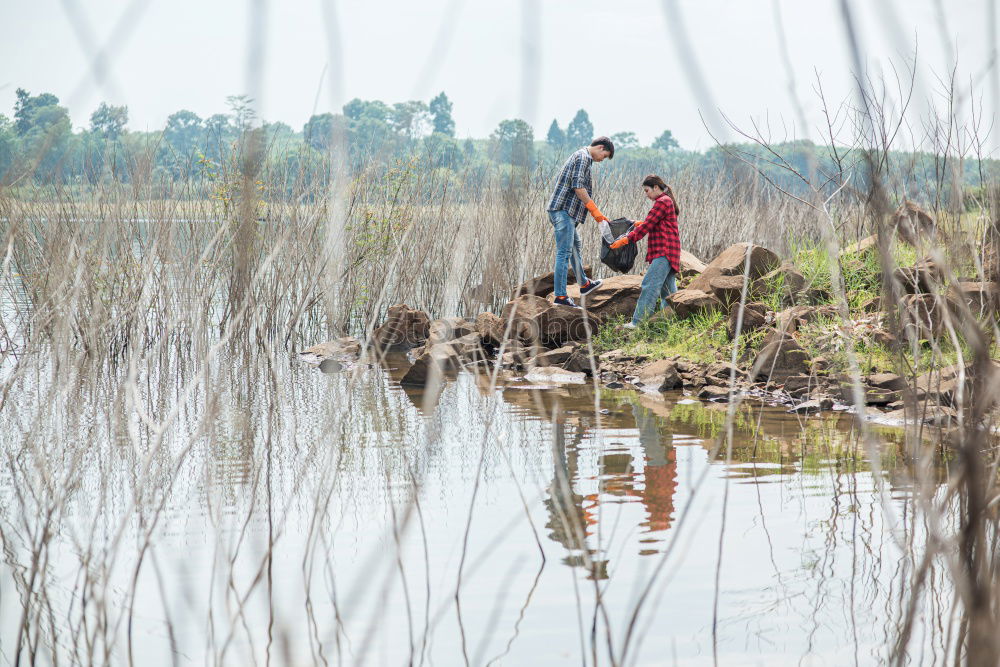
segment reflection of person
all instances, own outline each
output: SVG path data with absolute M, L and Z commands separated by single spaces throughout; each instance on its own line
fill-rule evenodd
M 614 455 L 602 457 L 602 474 L 607 478 L 600 493 L 623 497 L 639 498 L 646 510 L 647 519 L 642 525 L 650 532 L 667 530 L 671 525 L 673 510 L 673 498 L 677 485 L 676 453 L 670 442 L 672 437 L 669 432 L 663 433 L 659 427 L 656 414 L 641 405 L 633 404 L 632 409 L 644 459 L 643 485 L 641 489 L 636 489 L 635 468 L 631 460 L 624 462 Z M 597 523 L 597 510 L 601 494 L 588 494 L 585 498 L 584 515 L 588 528 L 588 536 L 592 532 L 591 528 Z
M 575 226 L 584 223 L 588 210 L 597 222 L 607 220 L 592 199 L 591 164 L 614 156 L 614 145 L 608 137 L 598 137 L 587 147 L 581 148 L 572 154 L 564 165 L 557 179 L 555 188 L 547 208 L 549 217 L 554 229 L 556 248 L 554 272 L 554 292 L 556 304 L 578 307 L 566 294 L 569 263 L 571 263 L 582 297 L 600 286 L 601 280 L 589 280 L 585 274 L 581 254 L 581 242 Z
M 658 300 L 662 299 L 664 306 L 668 296 L 677 291 L 675 278 L 680 269 L 680 245 L 677 219 L 680 209 L 672 190 L 659 176 L 649 175 L 642 182 L 644 193 L 654 203 L 645 220 L 635 222 L 634 228 L 626 235 L 612 243 L 610 247 L 616 249 L 628 244 L 637 242 L 648 234 L 646 262 L 650 263 L 642 282 L 641 291 L 631 322 L 626 324 L 625 328 L 635 328 L 641 320 L 655 310 Z

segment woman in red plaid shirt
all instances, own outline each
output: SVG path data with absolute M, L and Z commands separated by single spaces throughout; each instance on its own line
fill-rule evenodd
M 667 297 L 677 291 L 675 279 L 680 267 L 680 245 L 677 218 L 680 210 L 671 189 L 658 175 L 648 175 L 641 184 L 647 197 L 655 203 L 644 221 L 635 221 L 633 230 L 610 245 L 613 249 L 638 241 L 648 234 L 648 240 L 646 260 L 649 266 L 642 282 L 641 291 L 632 320 L 626 327 L 635 328 L 640 321 L 654 310 L 658 300 L 662 299 L 665 307 Z

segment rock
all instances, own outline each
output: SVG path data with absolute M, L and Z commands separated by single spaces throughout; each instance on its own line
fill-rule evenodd
M 385 351 L 392 349 L 406 350 L 422 345 L 427 339 L 430 332 L 430 319 L 427 314 L 422 311 L 410 308 L 405 304 L 396 304 L 388 309 L 386 320 L 372 332 L 370 343 L 376 350 Z
M 668 297 L 669 304 L 679 318 L 684 319 L 696 314 L 714 312 L 722 309 L 722 304 L 714 295 L 698 290 L 689 288 L 678 291 Z
M 747 373 L 730 362 L 724 361 L 718 361 L 710 365 L 705 369 L 704 376 L 710 383 L 717 384 L 728 385 L 734 376 L 737 382 L 747 378 Z
M 883 328 L 878 328 L 871 333 L 871 337 L 874 342 L 885 347 L 889 347 L 896 343 L 897 340 L 895 336 Z
M 832 399 L 826 398 L 822 399 L 816 399 L 805 401 L 796 405 L 787 411 L 788 413 L 805 414 L 812 414 L 833 409 L 833 403 Z
M 312 346 L 296 355 L 304 362 L 317 364 L 330 359 L 355 359 L 360 355 L 361 349 L 360 342 L 354 337 L 343 337 L 337 339 Z
M 790 338 L 780 338 L 765 345 L 758 354 L 750 374 L 753 379 L 761 381 L 769 381 L 782 382 L 792 375 L 808 374 L 809 370 L 808 362 L 810 358 L 807 352 L 796 342 Z
M 864 403 L 870 405 L 884 406 L 901 400 L 902 396 L 900 392 L 868 386 L 866 383 L 861 386 Z M 853 404 L 855 400 L 853 383 L 846 382 L 841 384 L 840 393 L 840 398 L 846 403 Z
M 609 389 L 620 389 L 624 388 L 624 384 L 619 381 L 612 381 L 605 384 L 605 387 Z
M 715 277 L 710 280 L 710 287 L 712 292 L 723 304 L 727 305 L 740 302 L 742 295 L 745 281 L 742 275 L 738 276 L 719 276 Z
M 692 280 L 688 288 L 707 292 L 711 291 L 711 279 L 720 276 L 745 275 L 745 264 L 749 261 L 749 280 L 755 280 L 780 264 L 780 260 L 776 254 L 766 248 L 746 243 L 738 243 L 727 248 L 708 264 L 699 276 Z
M 424 386 L 430 383 L 438 383 L 445 372 L 457 370 L 460 366 L 460 357 L 450 344 L 437 344 L 426 349 L 414 362 L 400 380 L 400 384 L 411 386 Z
M 600 317 L 583 309 L 553 304 L 541 297 L 526 295 L 512 301 L 505 305 L 501 317 L 504 322 L 511 321 L 510 335 L 525 342 L 536 343 L 547 346 L 560 346 L 571 341 L 583 341 L 597 332 L 601 322 Z
M 828 359 L 824 357 L 820 356 L 813 359 L 811 363 L 811 368 L 813 372 L 817 372 L 821 373 L 829 369 L 830 363 Z
M 599 369 L 599 365 L 591 362 L 591 358 L 583 347 L 577 347 L 566 361 L 560 366 L 564 369 L 573 372 L 582 372 L 586 374 L 592 374 L 595 369 Z
M 429 333 L 427 341 L 427 345 L 433 345 L 454 340 L 470 334 L 476 334 L 476 328 L 474 323 L 459 317 L 452 317 L 448 318 L 442 318 L 431 321 L 429 328 Z
M 839 252 L 839 257 L 856 256 L 861 255 L 870 250 L 876 248 L 878 243 L 876 235 L 872 235 L 852 244 L 847 246 Z
M 866 379 L 866 384 L 877 389 L 883 389 L 893 391 L 900 391 L 907 388 L 907 381 L 901 376 L 894 373 L 877 373 L 868 376 Z
M 483 344 L 493 347 L 499 347 L 503 341 L 506 326 L 503 319 L 492 313 L 488 312 L 483 312 L 478 315 L 475 320 L 475 330 L 479 335 Z
M 916 294 L 932 292 L 944 281 L 944 273 L 933 260 L 925 259 L 910 267 L 899 267 L 893 273 L 894 280 L 898 282 L 905 293 L 910 294 Z
M 728 399 L 729 395 L 729 388 L 712 385 L 704 385 L 699 391 L 697 395 L 698 398 L 708 400 L 713 400 Z
M 524 376 L 527 381 L 539 384 L 546 384 L 550 383 L 561 384 L 583 384 L 587 381 L 584 373 L 575 373 L 558 367 L 552 366 L 553 367 L 535 368 Z
M 942 330 L 944 298 L 933 294 L 906 294 L 901 303 L 902 316 L 901 322 L 904 333 L 908 339 L 912 335 L 918 339 L 929 339 L 939 334 Z
M 779 331 L 790 333 L 797 331 L 800 326 L 810 323 L 822 318 L 840 319 L 840 310 L 834 305 L 823 306 L 801 305 L 790 307 L 775 314 L 775 326 Z
M 702 273 L 706 268 L 706 264 L 691 253 L 682 249 L 680 255 L 680 266 L 679 277 L 684 278 L 692 277 Z
M 605 320 L 618 315 L 632 316 L 640 293 L 643 276 L 630 274 L 625 274 L 604 279 L 600 287 L 583 297 L 579 297 L 579 286 L 575 285 L 568 287 L 567 294 L 584 307 L 588 312 Z M 555 300 L 553 295 L 550 300 Z
M 1000 308 L 1000 284 L 993 282 L 961 282 L 949 289 L 949 300 L 957 306 L 962 304 L 969 309 L 972 315 L 979 318 L 997 313 Z M 960 306 L 956 308 L 956 312 L 961 313 L 962 309 Z
M 788 394 L 796 395 L 809 392 L 816 384 L 816 378 L 805 374 L 791 375 L 785 379 L 784 385 L 784 389 Z
M 661 392 L 680 388 L 684 383 L 673 361 L 665 360 L 660 360 L 644 366 L 638 373 L 639 380 L 645 390 Z
M 767 325 L 767 305 L 760 303 L 751 302 L 744 304 L 735 304 L 730 308 L 727 326 L 727 334 L 730 340 L 734 340 L 736 336 L 738 320 L 741 312 L 743 317 L 740 330 L 742 334 L 746 334 Z
M 535 364 L 542 367 L 551 366 L 563 366 L 570 358 L 575 351 L 575 347 L 568 346 L 564 346 L 559 348 L 541 353 L 535 359 Z
M 912 202 L 906 200 L 893 215 L 890 222 L 891 226 L 902 240 L 912 245 L 916 245 L 921 237 L 928 238 L 933 238 L 936 232 L 936 226 L 934 220 L 928 213 Z
M 486 358 L 486 353 L 482 346 L 481 338 L 478 333 L 473 332 L 447 343 L 463 360 L 474 361 Z
M 549 273 L 526 280 L 516 288 L 512 296 L 512 300 L 524 295 L 529 295 L 542 297 L 546 297 L 554 291 L 554 271 Z M 568 285 L 574 283 L 576 279 L 572 268 L 569 267 L 567 281 Z M 584 265 L 584 271 L 588 276 L 592 273 L 593 267 Z
M 751 286 L 751 291 L 754 296 L 766 296 L 776 289 L 784 297 L 792 298 L 805 290 L 806 282 L 804 275 L 796 269 L 793 264 L 786 262 L 775 269 L 754 280 Z

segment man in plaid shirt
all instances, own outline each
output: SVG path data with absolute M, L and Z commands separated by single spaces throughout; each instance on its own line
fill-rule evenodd
M 653 310 L 660 298 L 666 306 L 668 296 L 677 291 L 675 278 L 680 269 L 680 244 L 677 217 L 680 210 L 670 187 L 657 175 L 648 175 L 642 183 L 645 194 L 654 203 L 645 220 L 635 222 L 632 230 L 609 246 L 614 250 L 630 243 L 636 243 L 648 234 L 648 240 L 646 260 L 650 265 L 643 279 L 641 290 L 631 323 L 624 325 L 628 328 L 635 328 L 641 320 Z
M 580 287 L 581 297 L 600 287 L 601 280 L 589 280 L 584 272 L 581 254 L 581 242 L 575 227 L 585 221 L 588 210 L 598 223 L 608 219 L 600 212 L 592 198 L 591 164 L 614 156 L 614 146 L 608 137 L 597 137 L 590 146 L 574 152 L 564 165 L 557 180 L 555 189 L 547 208 L 550 220 L 553 225 L 556 244 L 556 252 L 554 272 L 554 291 L 556 304 L 578 307 L 566 294 L 569 263 L 571 262 L 575 277 Z

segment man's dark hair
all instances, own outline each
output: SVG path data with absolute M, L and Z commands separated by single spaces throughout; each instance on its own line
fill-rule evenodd
M 592 141 L 591 146 L 601 146 L 605 148 L 609 153 L 609 159 L 613 159 L 614 154 L 615 150 L 614 145 L 612 141 L 609 137 L 601 136 L 596 138 Z

